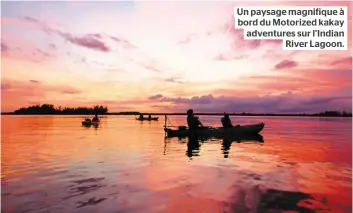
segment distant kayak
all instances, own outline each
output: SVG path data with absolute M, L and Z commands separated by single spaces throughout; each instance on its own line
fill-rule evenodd
M 264 123 L 258 123 L 260 124 L 247 125 L 239 126 L 235 126 L 231 128 L 227 128 L 219 127 L 218 128 L 208 127 L 201 128 L 194 130 L 190 130 L 185 127 L 181 128 L 175 130 L 167 128 L 164 129 L 167 134 L 167 137 L 177 137 L 198 136 L 212 137 L 227 136 L 233 136 L 257 134 L 261 132 L 263 129 L 265 125 Z
M 159 118 L 160 117 L 155 117 L 149 118 L 143 117 L 145 118 L 140 119 L 142 118 L 136 118 L 136 120 L 145 121 L 143 120 L 150 121 L 155 120 L 156 122 Z
M 84 120 L 86 121 L 82 121 L 82 125 L 87 126 L 94 125 L 98 125 L 99 123 L 99 121 L 92 121 L 89 119 Z

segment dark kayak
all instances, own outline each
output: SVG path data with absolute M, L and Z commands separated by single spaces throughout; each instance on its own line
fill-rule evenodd
M 190 130 L 186 128 L 181 128 L 173 130 L 174 129 L 166 128 L 164 129 L 167 135 L 167 137 L 188 137 L 193 136 L 214 137 L 224 137 L 228 136 L 247 135 L 254 135 L 260 133 L 263 129 L 265 125 L 264 123 L 259 123 L 259 124 L 236 126 L 232 128 L 228 128 L 218 127 L 215 128 L 211 127 L 207 127 L 201 128 L 194 130 Z
M 94 125 L 98 125 L 99 123 L 99 121 L 98 121 L 84 120 L 86 121 L 82 121 L 82 125 L 87 126 Z
M 150 121 L 155 120 L 156 122 L 159 118 L 160 117 L 155 117 L 149 118 L 143 117 L 145 118 L 140 119 L 142 118 L 136 118 L 136 120 L 145 121 L 143 120 Z

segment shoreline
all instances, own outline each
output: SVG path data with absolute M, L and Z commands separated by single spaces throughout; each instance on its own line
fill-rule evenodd
M 318 113 L 310 114 L 275 114 L 267 113 L 263 114 L 237 113 L 228 113 L 229 116 L 254 117 L 348 117 L 352 118 L 352 115 L 319 115 Z M 1 115 L 18 115 L 39 116 L 47 115 L 58 116 L 66 116 L 70 115 L 85 116 L 94 116 L 94 114 L 79 114 L 81 113 L 73 114 L 75 113 L 67 114 L 62 113 L 54 114 L 22 114 L 10 112 L 11 113 L 1 113 Z M 157 116 L 186 116 L 186 113 L 143 113 L 146 117 L 146 115 Z M 139 115 L 139 113 L 105 113 L 107 114 L 102 114 L 99 116 L 116 115 L 120 115 L 127 116 L 125 115 L 135 116 Z M 195 115 L 202 116 L 222 116 L 225 114 L 223 113 L 194 113 Z

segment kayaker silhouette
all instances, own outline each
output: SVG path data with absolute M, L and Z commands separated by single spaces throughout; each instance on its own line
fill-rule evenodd
M 98 122 L 99 120 L 97 112 L 96 111 L 94 118 L 91 120 L 94 122 Z
M 228 114 L 224 113 L 224 117 L 222 117 L 221 122 L 222 122 L 222 126 L 225 128 L 232 128 L 233 126 L 233 125 L 230 119 Z
M 195 116 L 192 109 L 188 109 L 190 110 L 187 110 L 187 122 L 189 129 L 196 129 L 200 127 L 204 127 L 202 123 L 200 122 L 199 118 Z

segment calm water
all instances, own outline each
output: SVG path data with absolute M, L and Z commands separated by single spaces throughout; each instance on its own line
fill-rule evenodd
M 314 206 L 322 205 L 330 209 L 321 212 L 352 212 L 351 198 L 352 180 L 352 120 L 347 118 L 250 117 L 232 117 L 233 124 L 248 124 L 262 122 L 266 124 L 262 134 L 265 143 L 253 141 L 224 145 L 222 140 L 211 140 L 188 146 L 187 139 L 165 139 L 163 130 L 164 120 L 148 122 L 136 121 L 133 116 L 112 116 L 104 117 L 100 126 L 87 128 L 81 126 L 82 116 L 2 116 L 2 166 L 2 212 L 29 212 L 33 213 L 50 212 L 80 212 L 84 213 L 97 212 L 117 213 L 124 212 L 178 212 L 257 212 L 263 195 L 273 189 L 284 191 L 308 193 L 321 202 Z M 205 124 L 219 126 L 220 117 L 200 117 Z M 185 125 L 185 117 L 170 117 L 172 125 Z

